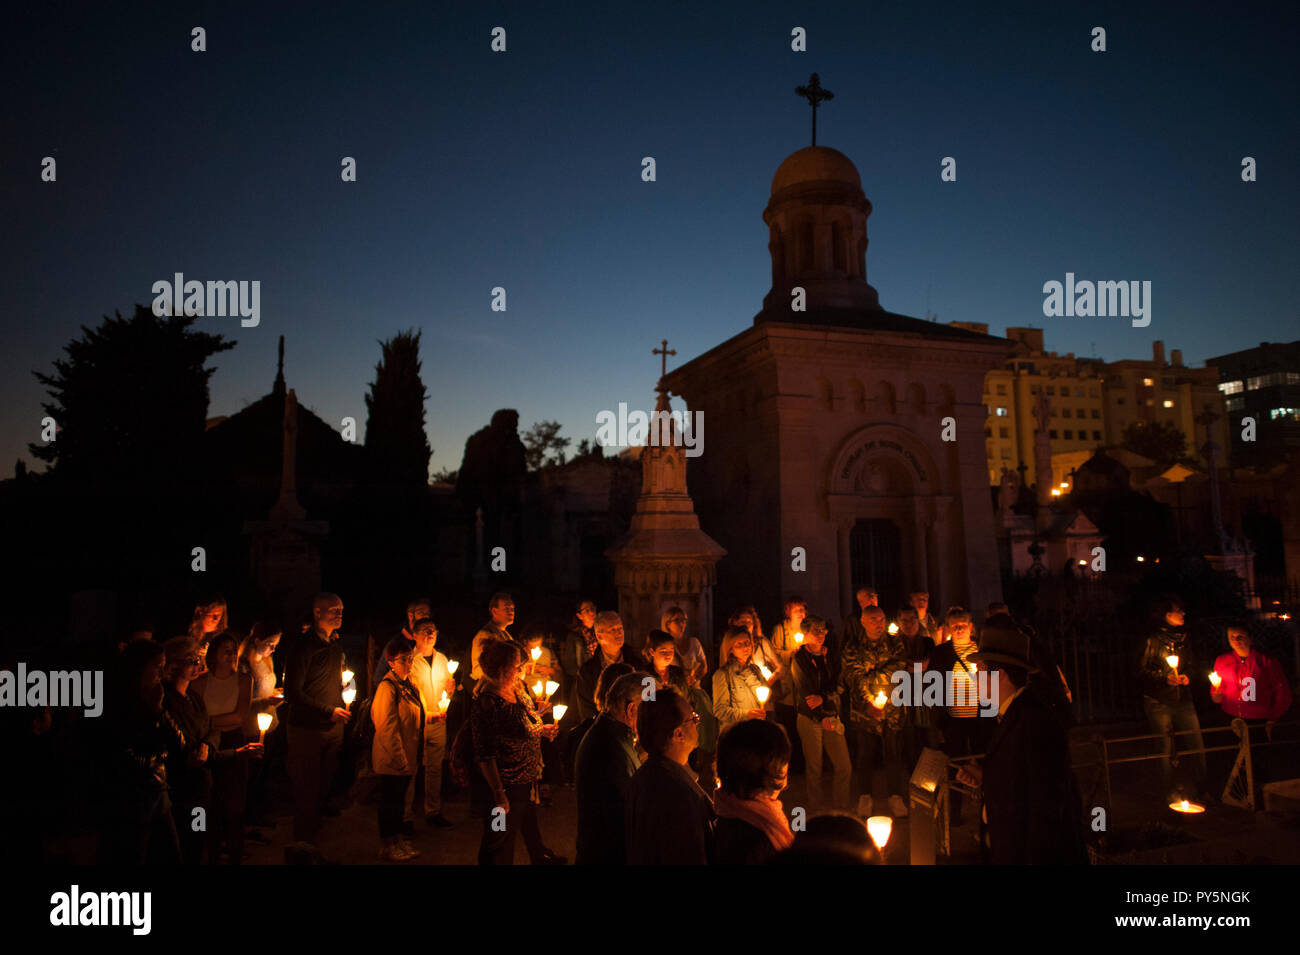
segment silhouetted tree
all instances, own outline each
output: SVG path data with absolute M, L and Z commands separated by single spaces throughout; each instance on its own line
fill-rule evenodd
M 1128 450 L 1151 459 L 1162 471 L 1185 458 L 1186 446 L 1186 438 L 1182 431 L 1174 425 L 1164 422 L 1134 422 L 1128 425 L 1123 432 L 1121 445 Z
M 368 414 L 365 443 L 373 480 L 382 484 L 409 484 L 425 487 L 429 482 L 428 468 L 432 454 L 425 430 L 425 404 L 427 392 L 420 375 L 421 363 L 419 356 L 420 331 L 410 330 L 396 335 L 386 342 L 381 342 L 382 356 L 376 367 L 376 376 L 365 399 Z
M 52 398 L 41 406 L 57 425 L 57 439 L 47 444 L 29 444 L 30 452 L 38 459 L 52 464 L 51 471 L 63 480 L 109 484 L 140 481 L 157 482 L 195 467 L 209 402 L 208 380 L 216 369 L 203 367 L 209 357 L 235 346 L 220 335 L 191 331 L 196 316 L 155 317 L 148 307 L 137 305 L 131 318 L 123 319 L 119 311 L 94 330 L 82 326 L 83 337 L 64 346 L 68 358 L 54 361 L 54 374 L 33 373 Z
M 571 439 L 559 437 L 561 426 L 557 421 L 544 421 L 535 423 L 525 434 L 522 439 L 525 447 L 525 460 L 529 470 L 537 470 L 546 464 L 564 464 L 566 459 L 566 451 Z

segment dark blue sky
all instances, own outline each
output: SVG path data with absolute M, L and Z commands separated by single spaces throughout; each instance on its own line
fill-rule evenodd
M 1300 336 L 1297 296 L 1297 4 L 1018 4 L 978 11 L 963 3 L 528 4 L 134 4 L 85 10 L 58 4 L 8 17 L 6 99 L 0 189 L 5 299 L 0 462 L 13 462 L 38 435 L 43 392 L 30 372 L 47 369 L 81 325 L 152 300 L 151 284 L 181 270 L 188 278 L 261 280 L 261 326 L 244 330 L 236 317 L 199 320 L 239 343 L 215 360 L 210 415 L 233 413 L 271 388 L 277 336 L 287 335 L 286 378 L 305 404 L 336 426 L 346 414 L 365 422 L 364 394 L 379 355 L 378 340 L 410 326 L 422 328 L 433 468 L 458 467 L 466 438 L 502 406 L 518 408 L 522 425 L 553 417 L 575 441 L 593 435 L 598 410 L 649 403 L 659 364 L 649 351 L 665 336 L 682 363 L 748 327 L 771 283 L 763 212 L 776 166 L 809 140 L 808 106 L 791 91 L 815 70 L 837 97 L 819 112 L 818 139 L 854 160 L 870 200 L 868 276 L 888 310 L 955 320 L 1046 327 L 1048 348 L 1115 359 L 1148 356 L 1157 337 L 1195 363 L 1216 354 Z M 1153 323 L 1142 330 L 1121 319 L 1044 318 L 1042 284 L 1070 271 L 1082 278 L 1152 280 Z M 189 29 L 207 27 L 208 53 L 190 52 Z M 343 155 L 357 157 L 359 182 L 339 181 Z M 791 27 L 808 29 L 808 53 L 790 52 Z M 1240 158 L 1257 158 L 1259 182 L 1241 183 Z M 44 155 L 57 157 L 58 183 L 38 180 Z M 939 159 L 957 158 L 958 182 L 940 182 Z M 507 28 L 509 52 L 489 51 L 491 28 Z M 1108 53 L 1090 52 L 1090 29 L 1107 28 Z M 509 311 L 490 311 L 490 289 L 507 288 Z M 658 182 L 642 183 L 640 159 L 657 159 Z

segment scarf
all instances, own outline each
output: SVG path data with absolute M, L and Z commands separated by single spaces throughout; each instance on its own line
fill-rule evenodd
M 759 798 L 743 800 L 719 788 L 713 795 L 715 811 L 719 817 L 740 819 L 764 833 L 773 847 L 778 851 L 788 848 L 795 840 L 780 800 Z
M 588 657 L 589 658 L 595 655 L 598 649 L 598 642 L 596 637 L 594 628 L 588 629 L 582 627 L 582 634 L 585 644 Z

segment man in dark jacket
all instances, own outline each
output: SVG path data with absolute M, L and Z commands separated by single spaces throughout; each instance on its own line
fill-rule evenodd
M 1146 641 L 1140 667 L 1144 708 L 1152 733 L 1167 734 L 1173 731 L 1188 733 L 1177 738 L 1179 749 L 1204 749 L 1198 717 L 1191 696 L 1189 674 L 1193 669 L 1186 642 L 1184 609 L 1176 599 L 1165 599 L 1157 606 L 1158 628 Z M 1190 765 L 1192 778 L 1190 784 L 1196 791 L 1184 794 L 1205 799 L 1206 761 L 1203 752 L 1180 758 Z M 1167 736 L 1159 742 L 1165 754 L 1162 761 L 1164 788 L 1171 799 L 1177 794 L 1170 754 L 1175 739 Z
M 1027 691 L 1028 675 L 1036 670 L 1030 660 L 1029 636 L 1018 628 L 989 626 L 982 632 L 980 650 L 970 658 L 995 671 L 999 687 L 999 716 L 981 768 L 959 772 L 959 779 L 982 786 L 993 864 L 1085 864 L 1087 860 L 1082 803 L 1070 762 L 1067 731 L 1039 695 Z
M 641 702 L 637 720 L 639 742 L 650 755 L 629 783 L 626 811 L 628 865 L 709 865 L 713 860 L 716 817 L 710 797 L 700 787 L 687 767 L 688 756 L 697 746 L 699 717 L 684 698 L 667 686 L 658 690 L 654 699 Z
M 343 705 L 342 692 L 343 654 L 336 637 L 342 622 L 343 602 L 335 594 L 320 594 L 313 600 L 313 625 L 299 639 L 292 649 L 286 667 L 284 711 L 289 750 L 288 767 L 295 798 L 294 841 L 314 843 L 319 830 L 321 812 L 333 779 L 349 713 Z
M 621 677 L 609 687 L 602 705 L 602 710 L 578 746 L 575 761 L 575 782 L 578 816 L 576 865 L 625 865 L 626 795 L 630 781 L 641 764 L 636 750 L 634 730 L 643 689 L 642 680 L 649 674 L 635 672 Z
M 580 720 L 595 718 L 597 711 L 595 699 L 596 688 L 601 672 L 611 663 L 624 662 L 636 668 L 642 668 L 648 665 L 643 658 L 638 660 L 629 648 L 625 646 L 624 626 L 618 613 L 611 611 L 598 613 L 594 625 L 598 646 L 596 654 L 579 668 L 577 683 L 577 703 Z

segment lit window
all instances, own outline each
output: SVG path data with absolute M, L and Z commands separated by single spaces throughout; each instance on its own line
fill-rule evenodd
M 1143 378 L 1142 382 L 1144 387 L 1153 387 L 1154 383 L 1153 379 L 1148 377 L 1149 378 Z
M 1009 413 L 1007 408 L 1002 406 L 996 407 L 996 416 L 1003 417 L 1008 417 Z
M 1240 379 L 1236 381 L 1224 382 L 1219 384 L 1218 388 L 1223 394 L 1228 395 L 1240 393 L 1243 389 L 1243 383 Z
M 1174 401 L 1170 399 L 1165 399 L 1162 404 L 1164 408 L 1169 409 L 1174 407 Z

